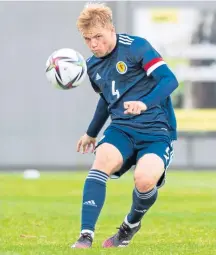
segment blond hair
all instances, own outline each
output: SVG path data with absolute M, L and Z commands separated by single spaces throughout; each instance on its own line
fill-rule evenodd
M 92 27 L 94 27 L 100 25 L 103 27 L 106 27 L 110 25 L 113 25 L 112 20 L 112 10 L 107 6 L 103 3 L 87 3 L 84 8 L 80 14 L 77 21 L 77 27 L 80 32 L 85 31 Z

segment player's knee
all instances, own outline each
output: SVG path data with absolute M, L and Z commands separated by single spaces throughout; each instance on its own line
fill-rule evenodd
M 97 169 L 106 173 L 109 175 L 110 175 L 120 169 L 123 163 L 123 158 L 119 150 L 114 146 L 112 144 L 104 143 L 97 148 L 96 153 L 96 157 L 92 167 L 93 169 Z
M 143 192 L 147 192 L 155 187 L 157 183 L 157 179 L 154 177 L 150 175 L 146 174 L 142 172 L 135 172 L 134 177 L 134 181 L 135 185 L 138 190 L 138 191 Z
M 150 190 L 155 187 L 157 183 L 164 171 L 164 164 L 162 159 L 156 155 L 154 154 L 147 154 L 140 158 L 140 159 L 136 167 L 134 175 L 134 179 L 135 185 L 140 192 L 146 192 Z

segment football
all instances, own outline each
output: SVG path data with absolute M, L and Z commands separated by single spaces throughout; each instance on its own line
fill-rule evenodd
M 85 59 L 84 58 L 80 53 L 75 50 L 67 48 L 63 48 L 56 51 L 51 54 L 48 59 L 46 63 L 46 76 L 49 82 L 54 86 L 61 89 L 66 90 L 74 88 L 78 86 L 82 83 L 85 78 L 87 72 L 87 68 Z

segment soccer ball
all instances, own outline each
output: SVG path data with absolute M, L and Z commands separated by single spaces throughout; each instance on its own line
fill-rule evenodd
M 82 55 L 78 52 L 72 49 L 67 48 L 63 48 L 56 51 L 51 54 L 48 59 L 46 63 L 46 76 L 49 82 L 54 86 L 58 88 L 66 90 L 77 87 L 78 86 L 82 83 L 85 78 L 87 72 L 87 68 L 85 60 Z

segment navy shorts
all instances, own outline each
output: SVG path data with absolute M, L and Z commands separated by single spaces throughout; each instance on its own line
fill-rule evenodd
M 170 164 L 173 157 L 173 149 L 172 142 L 169 138 L 163 137 L 159 137 L 145 134 L 135 131 L 131 128 L 127 128 L 120 126 L 116 126 L 110 125 L 105 131 L 103 135 L 99 141 L 96 148 L 104 143 L 108 143 L 113 145 L 121 152 L 123 159 L 123 166 L 110 178 L 118 178 L 130 169 L 134 165 L 135 165 L 142 156 L 149 153 L 153 153 L 159 156 L 163 160 L 164 164 L 164 169 L 166 170 Z M 166 171 L 165 170 L 157 184 L 158 188 L 164 184 L 165 180 Z

